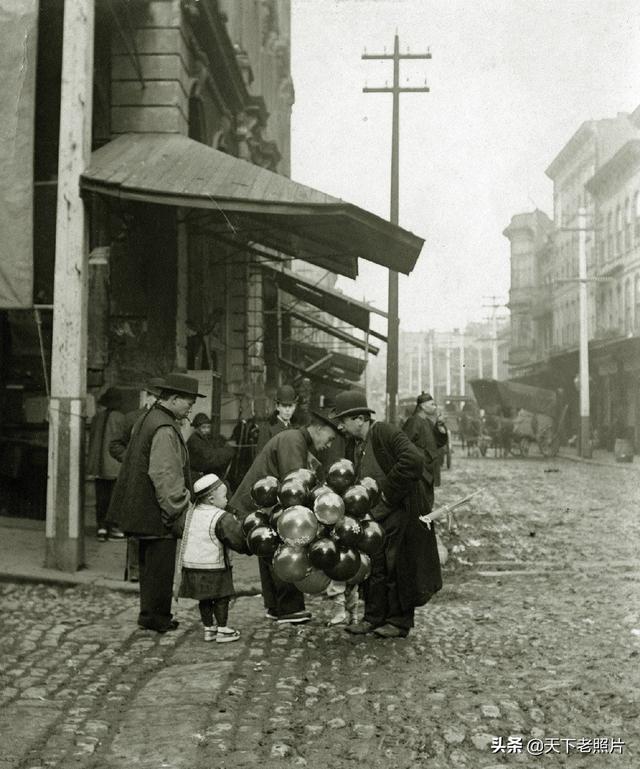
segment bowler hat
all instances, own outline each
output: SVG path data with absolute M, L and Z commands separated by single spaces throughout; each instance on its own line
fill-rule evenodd
M 211 420 L 205 413 L 201 412 L 196 414 L 191 422 L 192 428 L 197 428 L 204 424 L 211 424 Z
M 429 393 L 424 391 L 418 396 L 416 401 L 418 405 L 424 403 L 424 402 L 433 401 L 433 396 Z
M 338 425 L 332 418 L 330 414 L 328 409 L 319 409 L 313 410 L 313 408 L 310 412 L 311 416 L 321 422 L 321 423 L 331 427 L 337 432 L 339 431 Z
M 206 474 L 194 482 L 193 488 L 195 496 L 198 497 L 203 495 L 223 484 L 223 482 L 217 475 L 210 473 L 212 474 Z
M 275 400 L 279 403 L 285 405 L 292 405 L 296 403 L 297 399 L 296 393 L 294 389 L 291 385 L 281 385 L 277 390 Z
M 348 416 L 353 416 L 361 414 L 372 414 L 376 412 L 369 408 L 366 400 L 366 396 L 363 392 L 355 390 L 346 390 L 337 394 L 334 401 L 334 407 L 331 413 L 332 419 L 339 419 Z
M 168 374 L 163 378 L 157 379 L 157 386 L 160 391 L 166 391 L 178 394 L 185 394 L 194 397 L 206 397 L 204 394 L 198 393 L 198 380 L 192 377 L 173 372 Z

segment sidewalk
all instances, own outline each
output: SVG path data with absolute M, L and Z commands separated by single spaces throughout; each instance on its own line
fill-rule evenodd
M 42 521 L 0 516 L 0 581 L 36 582 L 69 586 L 96 586 L 128 592 L 138 593 L 138 583 L 124 582 L 126 541 L 98 542 L 92 532 L 85 535 L 85 553 L 86 567 L 76 572 L 68 573 L 45 567 L 45 525 Z M 257 558 L 234 554 L 234 582 L 237 595 L 253 595 L 261 593 Z
M 579 456 L 576 448 L 568 447 L 561 447 L 557 457 L 573 461 L 596 465 L 630 469 L 635 468 L 637 473 L 640 466 L 640 457 L 634 457 L 634 461 L 630 463 L 626 462 L 617 462 L 613 452 L 600 449 L 593 449 L 591 459 L 585 459 Z

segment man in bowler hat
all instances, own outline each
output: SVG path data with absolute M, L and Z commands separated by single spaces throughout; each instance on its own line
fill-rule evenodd
M 294 388 L 290 385 L 281 385 L 277 390 L 275 400 L 275 409 L 268 419 L 261 425 L 260 430 L 257 447 L 257 452 L 261 451 L 271 437 L 285 430 L 297 426 L 292 422 L 297 403 L 297 397 Z
M 373 477 L 381 489 L 381 500 L 371 511 L 372 517 L 379 522 L 385 533 L 383 551 L 372 556 L 372 571 L 364 586 L 365 609 L 363 622 L 345 627 L 351 634 L 366 634 L 372 632 L 383 638 L 406 637 L 414 623 L 414 608 L 425 604 L 442 585 L 435 533 L 419 521 L 419 516 L 426 512 L 427 496 L 422 477 L 424 455 L 400 429 L 387 423 L 372 421 L 373 410 L 369 408 L 364 393 L 355 391 L 342 391 L 336 397 L 331 417 L 340 424 L 344 433 L 355 441 L 354 457 L 357 477 Z
M 429 392 L 423 392 L 417 397 L 416 406 L 413 414 L 407 419 L 402 428 L 405 433 L 414 444 L 423 451 L 425 459 L 423 474 L 424 485 L 427 496 L 427 508 L 425 514 L 432 511 L 434 500 L 434 487 L 440 485 L 441 449 L 448 443 L 448 434 L 445 424 L 439 419 L 437 405 Z
M 158 382 L 159 395 L 153 406 L 141 416 L 133 428 L 131 438 L 112 497 L 111 508 L 124 532 L 138 541 L 140 572 L 140 610 L 138 621 L 139 627 L 163 633 L 176 628 L 179 624 L 172 618 L 171 605 L 176 549 L 176 539 L 181 535 L 186 513 L 191 503 L 192 489 L 188 453 L 180 429 L 180 423 L 187 417 L 199 394 L 197 379 L 172 372 Z

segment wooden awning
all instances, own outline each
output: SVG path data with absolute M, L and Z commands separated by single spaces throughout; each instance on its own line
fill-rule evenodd
M 339 274 L 355 278 L 358 272 L 357 259 L 362 258 L 395 271 L 407 274 L 414 268 L 424 242 L 421 238 L 359 207 L 306 186 L 273 172 L 219 151 L 181 135 L 169 134 L 124 134 L 93 152 L 90 165 L 81 177 L 80 183 L 83 191 L 117 198 L 207 211 L 216 231 L 222 234 L 237 234 L 287 255 L 307 261 Z
M 280 270 L 263 262 L 261 266 L 265 272 L 277 285 L 280 290 L 337 318 L 386 342 L 386 337 L 370 329 L 370 314 L 375 313 L 387 317 L 386 313 L 364 302 L 359 301 L 338 291 L 319 286 L 299 276 L 292 272 Z M 281 309 L 285 312 L 295 308 L 285 306 Z

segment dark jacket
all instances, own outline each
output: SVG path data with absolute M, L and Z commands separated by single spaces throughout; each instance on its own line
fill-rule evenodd
M 407 419 L 402 428 L 405 433 L 412 442 L 424 452 L 425 459 L 424 472 L 426 481 L 433 486 L 439 486 L 441 479 L 441 448 L 446 445 L 448 438 L 446 428 L 442 430 L 428 419 L 422 418 L 415 413 Z
M 121 467 L 111 454 L 110 447 L 113 438 L 120 435 L 125 417 L 120 411 L 108 409 L 100 409 L 94 417 L 91 423 L 89 435 L 86 470 L 87 475 L 103 479 L 116 479 Z
M 291 422 L 287 428 L 282 420 L 278 417 L 278 413 L 274 411 L 268 419 L 260 425 L 260 429 L 257 446 L 257 452 L 261 451 L 270 439 L 281 432 L 288 429 L 292 429 L 299 426 Z
M 132 429 L 141 416 L 146 413 L 148 409 L 144 408 L 140 408 L 126 413 L 120 423 L 120 429 L 117 433 L 113 435 L 108 447 L 109 452 L 112 457 L 119 462 L 123 462 L 124 456 L 131 437 Z
M 179 523 L 176 518 L 160 508 L 153 483 L 149 475 L 149 463 L 153 438 L 158 429 L 167 426 L 174 430 L 184 450 L 184 458 L 182 467 L 184 487 L 192 492 L 188 453 L 176 421 L 170 413 L 159 405 L 155 405 L 144 414 L 135 425 L 118 480 L 113 491 L 109 513 L 125 533 L 147 536 L 167 537 L 178 533 L 176 527 Z
M 222 445 L 215 445 L 213 439 L 204 437 L 194 430 L 187 442 L 187 448 L 189 452 L 190 467 L 194 472 L 202 474 L 209 473 L 214 473 L 221 477 L 224 475 L 229 464 L 234 455 L 235 451 L 233 447 Z
M 244 515 L 257 508 L 250 495 L 252 486 L 257 480 L 267 476 L 274 476 L 280 481 L 291 471 L 309 467 L 309 454 L 313 445 L 308 431 L 305 427 L 282 431 L 269 440 L 265 446 L 255 459 L 230 501 L 229 506 Z
M 424 605 L 443 585 L 434 527 L 428 528 L 417 519 L 427 511 L 427 498 L 426 481 L 423 475 L 424 455 L 400 429 L 386 423 L 376 422 L 371 425 L 371 445 L 375 458 L 385 475 L 381 490 L 388 501 L 388 513 L 382 518 L 379 513 L 380 506 L 376 507 L 377 516 L 386 532 L 385 554 L 388 572 L 395 573 L 401 602 L 404 609 Z

